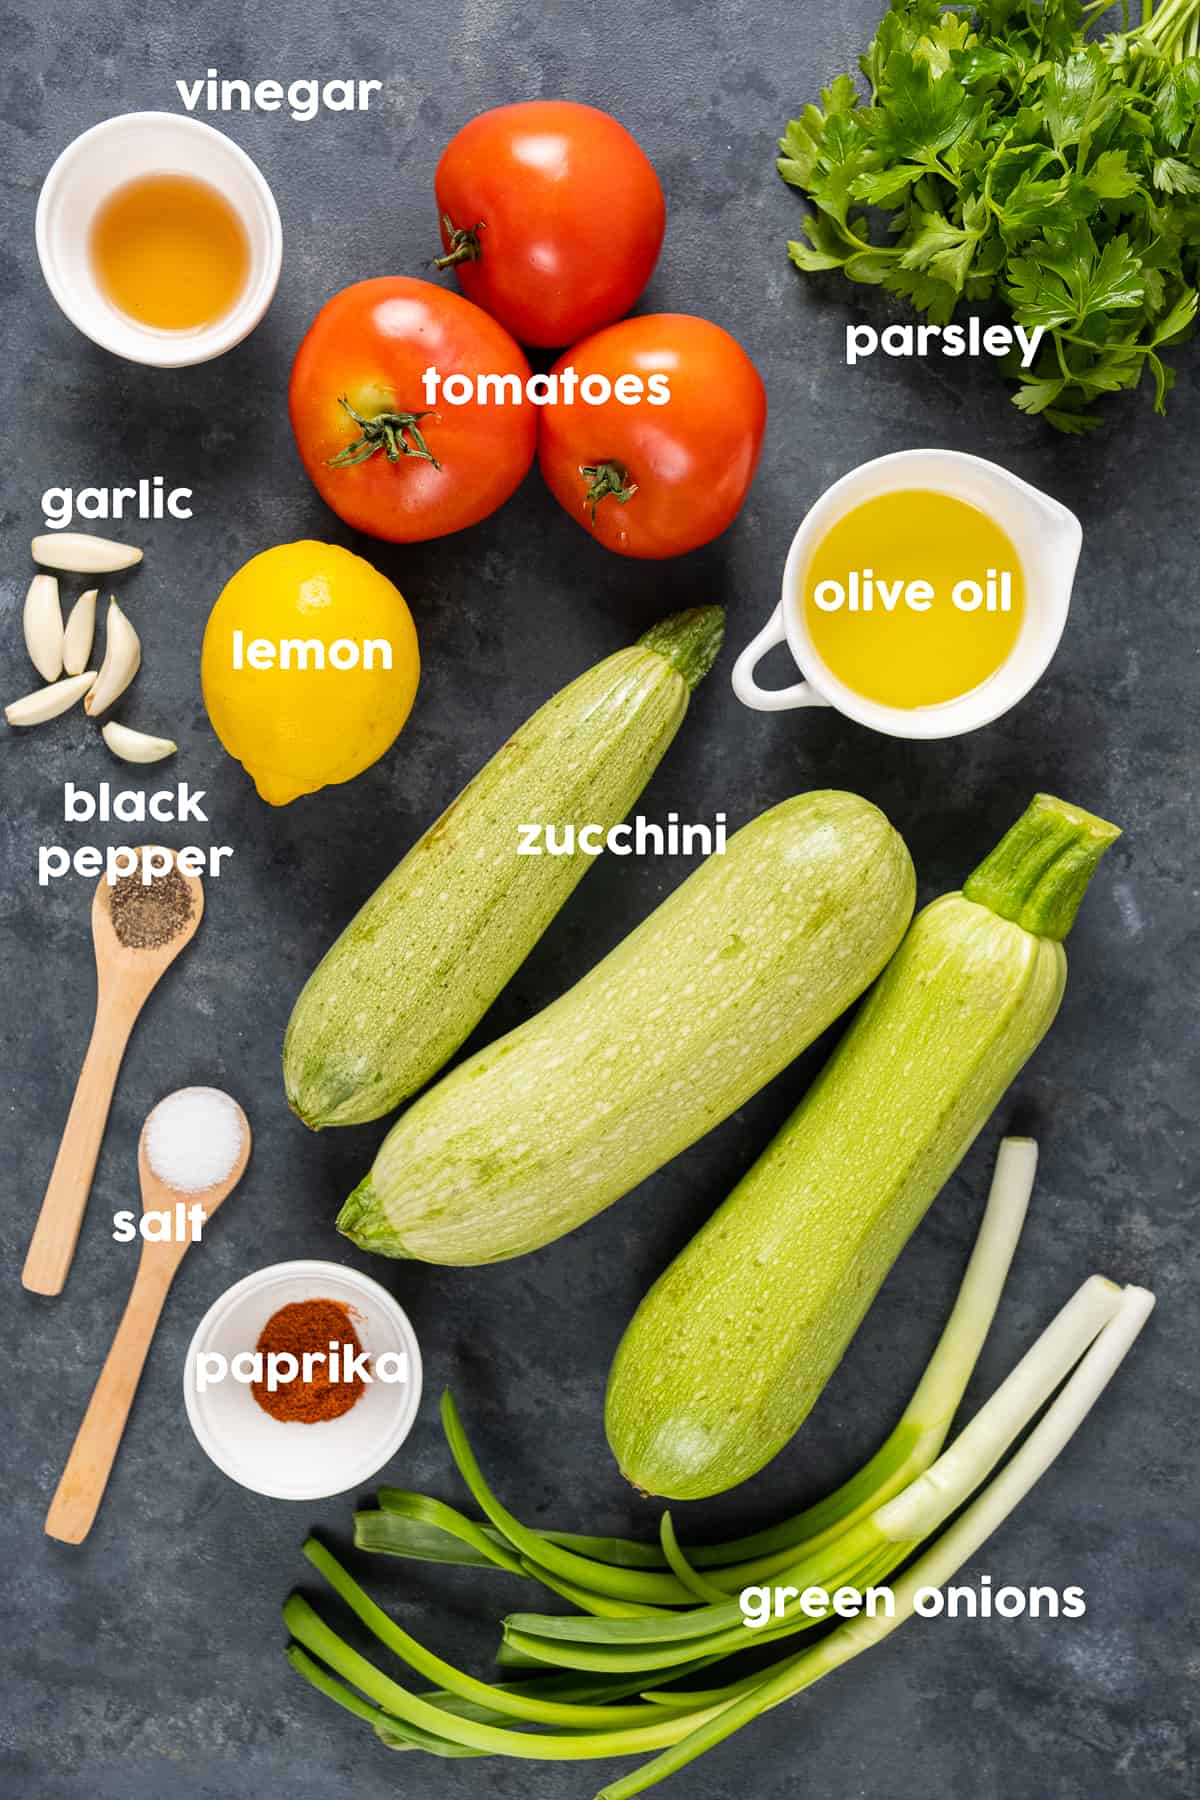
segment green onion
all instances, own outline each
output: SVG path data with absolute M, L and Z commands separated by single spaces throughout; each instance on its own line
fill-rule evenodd
M 569 1704 L 528 1697 L 520 1687 L 504 1692 L 463 1672 L 431 1652 L 400 1627 L 365 1592 L 325 1547 L 311 1537 L 304 1545 L 304 1555 L 375 1637 L 416 1671 L 442 1684 L 448 1691 L 529 1722 L 577 1727 L 597 1726 L 605 1727 L 641 1721 L 645 1707 L 594 1706 Z
M 578 1607 L 581 1611 L 602 1619 L 641 1618 L 670 1615 L 665 1608 L 631 1600 L 614 1600 L 603 1594 L 597 1594 L 522 1559 L 522 1572 L 538 1581 L 547 1588 Z
M 386 1676 L 335 1634 L 301 1595 L 293 1594 L 284 1606 L 284 1621 L 296 1641 L 393 1717 L 439 1738 L 486 1752 L 497 1752 L 528 1760 L 588 1760 L 659 1749 L 677 1740 L 699 1714 L 685 1715 L 684 1720 L 651 1705 L 642 1709 L 651 1721 L 645 1725 L 570 1733 L 525 1733 L 457 1716 L 437 1707 Z M 579 1713 L 586 1716 L 591 1709 L 579 1707 Z M 509 1702 L 518 1697 L 509 1691 Z
M 445 1503 L 419 1494 L 391 1489 L 382 1491 L 380 1498 L 386 1511 L 364 1511 L 356 1514 L 356 1544 L 359 1548 L 404 1555 L 410 1558 L 477 1567 L 496 1566 L 516 1575 L 524 1572 L 520 1559 L 499 1533 L 479 1525 Z M 404 1519 L 403 1529 L 397 1522 Z
M 731 1595 L 793 1565 L 801 1554 L 812 1553 L 906 1485 L 933 1462 L 941 1450 L 995 1314 L 1025 1218 L 1037 1166 L 1037 1146 L 1031 1139 L 1003 1139 L 983 1219 L 954 1307 L 923 1376 L 896 1428 L 864 1468 L 827 1498 L 780 1524 L 722 1545 L 689 1548 L 686 1559 L 694 1570 L 717 1569 L 713 1583 Z M 521 1564 L 517 1548 L 496 1525 L 478 1525 L 441 1503 L 394 1488 L 380 1492 L 382 1512 L 360 1511 L 355 1515 L 355 1543 L 360 1548 L 424 1560 L 510 1567 L 539 1579 L 550 1565 L 535 1547 Z M 522 1528 L 525 1543 L 535 1540 L 614 1567 L 670 1570 L 664 1549 L 621 1538 L 598 1538 L 558 1532 L 531 1532 Z M 594 1591 L 593 1571 L 574 1560 L 569 1570 L 559 1564 L 556 1572 L 581 1591 Z M 636 1604 L 662 1604 L 663 1589 L 646 1590 L 623 1580 L 622 1596 Z M 686 1603 L 674 1588 L 670 1604 Z M 473 1477 L 482 1485 L 477 1465 Z
M 317 1689 L 355 1716 L 374 1725 L 380 1710 L 366 1701 L 325 1669 L 296 1644 L 290 1644 L 286 1652 L 287 1661 Z
M 446 1745 L 534 1760 L 584 1760 L 656 1750 L 665 1753 L 603 1792 L 602 1800 L 626 1800 L 693 1759 L 762 1711 L 775 1706 L 884 1636 L 913 1611 L 916 1590 L 945 1581 L 1008 1514 L 1073 1433 L 1140 1330 L 1154 1300 L 1141 1290 L 1127 1290 L 1077 1372 L 1009 1466 L 925 1558 L 895 1586 L 896 1618 L 858 1616 L 810 1650 L 788 1659 L 765 1677 L 744 1679 L 722 1690 L 618 1706 L 531 1699 L 517 1685 L 503 1688 L 476 1681 L 427 1651 L 377 1607 L 322 1546 L 309 1539 L 305 1554 L 379 1640 L 420 1671 L 440 1679 L 450 1691 L 532 1724 L 562 1723 L 562 1733 L 523 1732 L 455 1714 L 393 1681 L 340 1639 L 300 1595 L 292 1595 L 284 1609 L 285 1622 L 299 1644 L 383 1711 L 375 1727 L 386 1737 L 400 1721 L 403 1741 L 451 1755 Z M 1009 1431 L 1009 1442 L 1027 1421 L 1019 1409 L 1036 1406 L 1053 1379 L 1050 1371 L 1031 1381 L 1026 1357 L 984 1409 L 1004 1419 L 1004 1429 L 990 1419 L 976 1436 L 976 1452 L 985 1462 Z M 1085 1286 L 1038 1342 L 1060 1360 L 1077 1344 L 1087 1321 L 1096 1317 L 1111 1284 L 1093 1280 Z M 948 1508 L 961 1500 L 964 1481 L 956 1466 L 943 1492 Z M 661 1651 L 641 1651 L 640 1669 L 661 1667 Z M 913 1515 L 920 1522 L 934 1515 L 924 1491 Z M 618 1633 L 656 1622 L 616 1621 L 608 1629 Z M 711 1653 L 716 1637 L 692 1642 L 692 1652 Z M 747 1648 L 744 1626 L 731 1648 Z M 327 1683 L 326 1690 L 345 1705 L 346 1695 Z M 668 1617 L 660 1630 L 684 1623 Z M 899 1558 L 913 1546 L 899 1546 Z
M 999 1389 L 931 1469 L 833 1541 L 784 1570 L 781 1585 L 828 1589 L 879 1581 L 946 1520 L 985 1479 L 1031 1418 L 1039 1411 L 1120 1305 L 1121 1291 L 1107 1279 L 1094 1275 L 1083 1285 L 1031 1347 Z M 718 1634 L 709 1648 L 724 1647 L 728 1628 L 741 1625 L 741 1608 L 734 1600 L 649 1619 L 604 1621 L 583 1617 L 520 1614 L 505 1622 L 505 1637 L 530 1655 L 541 1655 L 547 1639 L 570 1641 L 571 1649 L 546 1651 L 544 1659 L 590 1670 L 625 1664 L 600 1652 L 600 1647 L 670 1645 Z M 796 1599 L 784 1613 L 801 1628 L 807 1619 Z M 575 1650 L 577 1643 L 598 1646 L 597 1656 Z
M 670 1513 L 664 1511 L 660 1523 L 660 1536 L 663 1552 L 668 1563 L 678 1579 L 702 1602 L 724 1602 L 727 1596 L 725 1590 L 706 1578 L 691 1566 L 678 1543 Z
M 443 1428 L 452 1456 L 470 1492 L 486 1516 L 531 1565 L 603 1596 L 642 1604 L 687 1606 L 695 1597 L 674 1575 L 623 1568 L 594 1562 L 528 1529 L 500 1503 L 486 1483 L 470 1445 L 451 1395 L 442 1395 L 441 1410 Z
M 356 1541 L 394 1553 L 500 1569 L 534 1578 L 578 1607 L 572 1615 L 516 1614 L 504 1621 L 500 1663 L 529 1672 L 523 1680 L 484 1683 L 434 1654 L 386 1614 L 323 1546 L 310 1538 L 304 1555 L 385 1649 L 436 1686 L 414 1693 L 346 1644 L 299 1594 L 285 1604 L 290 1663 L 313 1686 L 371 1728 L 391 1748 L 455 1757 L 495 1754 L 526 1760 L 586 1760 L 637 1754 L 651 1759 L 602 1790 L 598 1800 L 629 1800 L 882 1639 L 913 1613 L 918 1592 L 946 1582 L 1000 1524 L 1064 1447 L 1127 1353 L 1153 1306 L 1153 1296 L 1094 1276 L 1079 1289 L 948 1449 L 945 1440 L 999 1300 L 1032 1186 L 1037 1147 L 1025 1140 L 1005 1140 L 977 1242 L 949 1322 L 899 1426 L 861 1472 L 826 1500 L 776 1527 L 703 1551 L 683 1551 L 667 1514 L 656 1549 L 624 1540 L 529 1530 L 499 1502 L 482 1475 L 451 1399 L 445 1397 L 442 1416 L 452 1454 L 487 1523 L 477 1523 L 444 1503 L 386 1488 L 381 1511 L 356 1518 Z M 861 1614 L 762 1671 L 722 1681 L 729 1658 L 795 1636 L 818 1622 L 792 1598 L 763 1629 L 748 1631 L 736 1591 L 774 1573 L 783 1587 L 862 1590 L 887 1580 L 922 1545 L 929 1546 L 893 1585 L 894 1616 Z M 999 1475 L 993 1471 L 1038 1414 L 1042 1417 Z M 718 1686 L 679 1686 L 716 1665 Z
M 1118 1368 L 1152 1311 L 1155 1297 L 1144 1289 L 1125 1288 L 1115 1315 L 1106 1324 L 1061 1393 L 1005 1469 L 932 1548 L 911 1567 L 894 1586 L 894 1617 L 859 1614 L 811 1649 L 786 1662 L 714 1717 L 708 1717 L 661 1757 L 602 1789 L 595 1800 L 629 1800 L 683 1767 L 754 1718 L 785 1701 L 888 1636 L 913 1615 L 919 1592 L 941 1587 L 978 1551 L 1041 1477 L 1074 1434 Z

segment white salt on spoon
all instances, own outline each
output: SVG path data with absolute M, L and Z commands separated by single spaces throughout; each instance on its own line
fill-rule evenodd
M 209 1087 L 186 1087 L 167 1096 L 154 1109 L 145 1127 L 145 1152 L 154 1174 L 171 1189 L 186 1193 L 198 1193 L 218 1185 L 231 1173 L 241 1153 L 244 1140 L 244 1120 L 240 1107 L 223 1091 Z
M 133 1289 L 44 1524 L 47 1535 L 78 1545 L 88 1534 L 98 1511 L 161 1310 L 174 1276 L 191 1241 L 191 1234 L 164 1240 L 143 1238 Z M 215 1089 L 195 1088 L 178 1090 L 161 1101 L 144 1124 L 139 1143 L 138 1166 L 143 1213 L 171 1211 L 180 1193 L 194 1195 L 205 1226 L 240 1180 L 251 1152 L 251 1132 L 243 1110 L 227 1095 Z

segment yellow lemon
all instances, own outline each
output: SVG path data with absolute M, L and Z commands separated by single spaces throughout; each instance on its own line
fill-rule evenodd
M 399 590 L 363 559 L 345 549 L 313 540 L 269 548 L 246 563 L 227 583 L 209 615 L 202 651 L 202 688 L 211 723 L 225 750 L 247 769 L 263 801 L 280 806 L 326 785 L 347 781 L 379 759 L 395 740 L 411 710 L 419 679 L 418 643 L 412 616 Z

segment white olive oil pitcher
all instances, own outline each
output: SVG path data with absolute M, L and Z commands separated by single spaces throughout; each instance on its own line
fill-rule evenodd
M 1064 506 L 992 462 L 957 451 L 916 448 L 875 459 L 846 474 L 817 500 L 795 533 L 784 568 L 781 599 L 769 621 L 737 659 L 731 680 L 740 701 L 758 711 L 780 711 L 809 706 L 830 706 L 859 723 L 887 735 L 912 739 L 938 739 L 967 733 L 997 719 L 1030 691 L 1049 665 L 1065 627 L 1082 537 L 1080 521 Z M 814 551 L 835 522 L 860 505 L 884 493 L 917 489 L 946 493 L 985 512 L 1007 533 L 1020 559 L 1025 579 L 1026 604 L 1020 630 L 1011 652 L 985 682 L 952 700 L 909 708 L 884 705 L 854 692 L 828 669 L 812 643 L 804 602 L 805 574 Z M 804 680 L 777 690 L 758 686 L 755 668 L 769 650 L 785 641 Z

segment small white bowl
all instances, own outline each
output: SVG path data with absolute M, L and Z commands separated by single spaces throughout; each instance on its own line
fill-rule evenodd
M 881 456 L 850 471 L 819 496 L 797 528 L 784 568 L 781 599 L 767 623 L 738 657 L 731 675 L 736 697 L 753 710 L 772 712 L 804 707 L 831 707 L 867 728 L 899 739 L 934 740 L 959 736 L 993 722 L 1024 698 L 1048 668 L 1065 629 L 1082 539 L 1081 522 L 1065 507 L 999 465 L 966 453 L 936 448 L 917 448 Z M 833 524 L 860 504 L 882 493 L 930 489 L 972 504 L 1008 532 L 1025 577 L 1026 606 L 1016 641 L 1006 660 L 980 685 L 945 701 L 909 708 L 889 706 L 866 698 L 837 678 L 824 664 L 811 639 L 804 602 L 804 577 L 812 552 Z M 763 689 L 755 678 L 755 667 L 771 648 L 786 643 L 804 680 L 782 689 Z
M 228 1477 L 253 1491 L 279 1499 L 312 1500 L 336 1495 L 367 1483 L 388 1462 L 407 1437 L 416 1414 L 422 1390 L 422 1363 L 416 1336 L 404 1310 L 379 1283 L 349 1267 L 319 1260 L 296 1260 L 261 1269 L 235 1284 L 206 1312 L 188 1347 L 184 1375 L 184 1399 L 190 1424 L 203 1450 Z M 373 1359 L 389 1351 L 408 1353 L 408 1383 L 373 1382 L 349 1410 L 336 1419 L 310 1423 L 278 1421 L 260 1407 L 248 1384 L 229 1376 L 200 1393 L 195 1374 L 197 1356 L 204 1351 L 220 1352 L 228 1361 L 242 1351 L 253 1352 L 265 1324 L 282 1306 L 311 1299 L 330 1299 L 349 1306 L 360 1343 Z
M 76 327 L 100 346 L 130 361 L 166 368 L 190 366 L 221 355 L 244 339 L 266 313 L 278 283 L 282 257 L 282 228 L 274 195 L 254 161 L 232 140 L 201 120 L 172 113 L 147 112 L 118 115 L 85 131 L 60 154 L 43 183 L 37 207 L 35 233 L 41 267 L 55 301 Z M 97 284 L 89 252 L 89 239 L 96 212 L 116 189 L 139 177 L 156 173 L 185 173 L 214 186 L 237 211 L 248 237 L 250 265 L 246 286 L 234 306 L 221 319 L 194 331 L 158 331 L 133 319 L 114 306 Z

